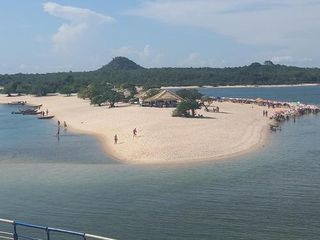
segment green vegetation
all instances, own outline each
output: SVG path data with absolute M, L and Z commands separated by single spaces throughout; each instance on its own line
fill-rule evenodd
M 102 104 L 106 104 L 108 103 L 110 108 L 115 107 L 115 103 L 116 103 L 123 100 L 125 98 L 124 97 L 123 93 L 113 89 L 113 86 L 109 84 L 93 84 L 86 87 L 88 88 L 81 89 L 81 92 L 79 92 L 78 96 L 82 98 L 89 98 L 91 102 L 91 104 L 101 106 Z
M 104 66 L 97 71 L 102 72 L 106 72 L 116 70 L 139 70 L 144 69 L 143 67 L 137 64 L 131 60 L 124 57 L 115 57 L 110 63 Z
M 175 110 L 173 111 L 172 116 L 176 117 L 180 116 L 181 117 L 191 117 L 189 116 L 195 117 L 195 113 L 196 109 L 200 109 L 202 105 L 199 100 L 201 99 L 203 95 L 196 89 L 181 89 L 175 93 L 184 99 L 185 100 L 179 103 L 178 104 Z
M 196 89 L 181 89 L 176 92 L 176 94 L 185 99 L 193 100 L 197 100 L 202 98 L 203 95 Z
M 172 116 L 188 117 L 190 116 L 195 117 L 195 113 L 196 109 L 200 109 L 201 107 L 200 102 L 199 104 L 196 100 L 192 100 L 188 99 L 179 103 L 178 102 L 177 108 L 173 111 Z M 190 113 L 191 111 L 191 115 Z
M 108 83 L 120 89 L 126 89 L 134 95 L 134 86 L 142 86 L 147 89 L 163 86 L 184 86 L 193 85 L 200 86 L 209 85 L 213 86 L 224 85 L 252 85 L 287 84 L 310 83 L 320 83 L 320 68 L 301 68 L 274 64 L 270 61 L 266 61 L 264 64 L 254 63 L 248 66 L 228 68 L 153 68 L 147 69 L 140 66 L 128 59 L 123 57 L 117 57 L 108 64 L 95 71 L 85 72 L 69 72 L 38 74 L 24 74 L 0 75 L 0 85 L 4 86 L 3 93 L 30 93 L 42 96 L 50 93 L 59 92 L 67 95 L 78 92 L 81 97 L 88 97 L 84 93 L 86 88 L 92 84 L 96 85 Z

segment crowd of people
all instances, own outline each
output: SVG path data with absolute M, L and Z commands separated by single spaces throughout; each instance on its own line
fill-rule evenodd
M 259 98 L 256 99 L 242 98 L 216 97 L 218 98 L 212 98 L 216 101 L 223 102 L 228 102 L 248 104 L 254 104 L 267 107 L 269 109 L 273 109 L 273 113 L 269 116 L 268 110 L 263 110 L 263 116 L 268 118 L 273 119 L 278 122 L 280 122 L 291 119 L 295 122 L 297 117 L 308 114 L 315 114 L 320 113 L 320 107 L 315 105 L 305 104 L 298 102 L 284 102 L 278 101 L 266 100 Z
M 296 117 L 308 114 L 315 114 L 320 113 L 320 108 L 314 105 L 299 104 L 295 105 L 293 104 L 289 104 L 289 107 L 284 109 L 280 109 L 274 112 L 274 114 L 269 118 L 275 120 L 278 122 L 284 121 L 286 120 L 293 119 L 294 123 L 296 121 Z

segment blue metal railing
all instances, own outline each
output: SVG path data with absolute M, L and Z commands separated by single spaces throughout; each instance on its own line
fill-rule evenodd
M 30 240 L 51 240 L 51 234 L 49 233 L 59 233 L 72 236 L 77 236 L 82 238 L 85 240 L 89 239 L 108 240 L 116 240 L 114 239 L 108 238 L 91 234 L 67 230 L 39 225 L 31 224 L 18 221 L 9 220 L 0 218 L 0 223 L 10 225 L 13 227 L 13 232 L 0 231 L 0 239 L 15 240 L 23 239 Z M 46 234 L 46 238 L 45 239 L 32 237 L 19 234 L 17 226 L 25 227 L 25 228 L 38 230 Z

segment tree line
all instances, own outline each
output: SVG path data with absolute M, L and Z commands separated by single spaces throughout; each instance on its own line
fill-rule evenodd
M 135 86 L 142 86 L 145 88 L 152 88 L 164 86 L 185 86 L 192 85 L 201 86 L 208 85 L 212 86 L 237 85 L 267 85 L 313 83 L 320 83 L 320 68 L 304 68 L 280 65 L 276 65 L 267 60 L 264 64 L 254 63 L 248 66 L 239 67 L 217 68 L 151 68 L 147 69 L 140 66 L 128 59 L 118 57 L 103 67 L 95 71 L 83 72 L 68 72 L 37 74 L 8 74 L 0 75 L 0 85 L 4 86 L 3 93 L 20 93 L 33 94 L 41 96 L 50 93 L 58 92 L 66 94 L 77 92 L 91 84 L 109 84 L 119 88 L 123 88 Z

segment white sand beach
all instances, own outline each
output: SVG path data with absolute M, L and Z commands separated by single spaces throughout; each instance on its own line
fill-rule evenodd
M 250 151 L 262 147 L 269 132 L 268 119 L 262 116 L 262 111 L 266 108 L 255 105 L 232 103 L 213 103 L 220 108 L 221 113 L 205 112 L 200 109 L 197 113 L 203 114 L 205 118 L 199 119 L 171 117 L 172 108 L 153 108 L 122 104 L 115 108 L 97 107 L 90 105 L 89 100 L 83 100 L 74 96 L 68 97 L 59 95 L 55 96 L 39 97 L 26 96 L 9 98 L 4 95 L 0 95 L 0 103 L 23 100 L 30 104 L 43 104 L 42 110 L 49 109 L 49 115 L 55 115 L 54 119 L 49 121 L 65 121 L 72 130 L 97 136 L 102 142 L 104 147 L 108 153 L 120 161 L 132 164 L 148 164 L 189 163 L 203 161 L 214 161 Z M 118 144 L 114 144 L 113 136 L 117 133 L 119 140 Z M 135 127 L 138 132 L 137 137 L 133 138 L 132 132 Z

